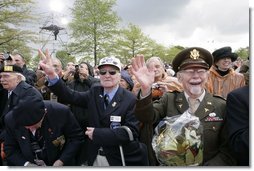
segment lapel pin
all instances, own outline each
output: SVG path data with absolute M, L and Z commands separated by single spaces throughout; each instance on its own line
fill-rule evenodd
M 209 116 L 211 117 L 215 117 L 217 115 L 214 113 L 210 113 Z
M 212 103 L 211 102 L 207 102 L 208 105 L 212 105 Z
M 115 102 L 113 102 L 112 105 L 112 107 L 115 107 L 117 103 Z
M 25 140 L 26 139 L 23 135 L 21 138 Z

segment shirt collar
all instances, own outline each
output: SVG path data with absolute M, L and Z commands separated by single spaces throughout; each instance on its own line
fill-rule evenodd
M 108 94 L 109 96 L 109 101 L 111 101 L 116 93 L 119 87 L 119 85 L 117 85 L 114 89 L 113 88 L 111 92 L 105 92 L 105 90 L 103 95 Z
M 207 91 L 204 90 L 202 94 L 197 98 L 199 101 L 200 102 L 204 99 L 205 93 Z M 184 94 L 187 100 L 189 99 L 189 96 L 185 91 Z

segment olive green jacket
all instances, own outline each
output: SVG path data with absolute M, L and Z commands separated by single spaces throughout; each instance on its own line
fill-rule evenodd
M 235 161 L 230 152 L 228 146 L 228 142 L 226 130 L 225 126 L 225 113 L 226 101 L 220 97 L 214 96 L 206 92 L 204 99 L 201 102 L 195 114 L 200 120 L 203 126 L 204 148 L 204 156 L 203 165 L 214 166 L 225 166 L 236 165 Z M 181 114 L 185 112 L 188 108 L 188 103 L 185 97 L 183 92 L 175 92 L 170 93 L 166 93 L 157 101 L 152 102 L 152 98 L 151 95 L 143 99 L 138 99 L 136 105 L 136 109 L 135 114 L 138 119 L 145 124 L 155 127 L 161 119 L 167 116 L 172 116 Z M 153 133 L 153 128 L 151 132 L 142 132 L 147 135 L 141 135 L 141 137 L 152 137 Z M 210 113 L 214 113 L 217 115 L 215 117 L 211 117 Z

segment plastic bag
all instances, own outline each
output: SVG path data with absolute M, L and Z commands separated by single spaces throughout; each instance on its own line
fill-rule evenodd
M 203 136 L 202 127 L 200 121 L 198 117 L 192 115 L 186 111 L 182 115 L 178 115 L 171 117 L 166 117 L 156 126 L 155 131 L 152 142 L 152 145 L 158 160 L 161 165 L 174 166 L 196 166 L 202 164 L 203 158 L 203 142 L 202 138 Z

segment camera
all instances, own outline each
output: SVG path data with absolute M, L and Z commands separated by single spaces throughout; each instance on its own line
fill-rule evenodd
M 37 142 L 32 142 L 31 145 L 33 151 L 37 160 L 38 159 L 41 157 L 42 150 Z
M 12 60 L 12 59 L 9 52 L 3 54 L 4 60 Z
M 74 79 L 76 80 L 79 79 L 79 65 L 75 65 Z
M 152 85 L 152 89 L 157 89 L 161 86 L 157 83 L 153 83 Z
M 79 65 L 75 65 L 75 72 L 79 72 Z

